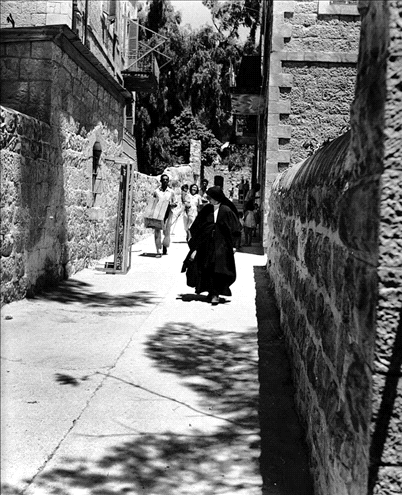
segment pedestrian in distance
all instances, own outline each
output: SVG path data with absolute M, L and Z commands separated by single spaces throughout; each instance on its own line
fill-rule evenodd
M 243 192 L 244 200 L 246 203 L 247 199 L 247 196 L 250 190 L 250 187 L 249 182 L 250 181 L 246 180 L 243 186 Z
M 234 237 L 234 246 L 236 250 L 240 250 L 241 246 L 241 235 L 244 227 L 243 212 L 239 210 L 238 215 L 240 226 L 240 231 L 239 235 Z
M 157 252 L 156 257 L 161 258 L 161 248 L 163 255 L 167 255 L 167 249 L 170 245 L 170 239 L 173 216 L 173 210 L 177 205 L 174 191 L 169 186 L 169 176 L 166 174 L 162 174 L 160 179 L 161 185 L 154 192 L 153 196 L 160 201 L 163 200 L 168 202 L 168 206 L 164 217 L 162 229 L 155 228 L 154 233 L 156 249 Z M 161 238 L 163 233 L 163 239 Z
M 199 193 L 201 197 L 203 204 L 208 204 L 208 201 L 206 192 L 208 188 L 209 181 L 208 180 L 204 178 L 203 180 L 202 178 L 200 185 L 200 189 Z
M 259 183 L 257 183 L 253 185 L 253 186 L 248 192 L 245 198 L 245 203 L 247 203 L 249 201 L 253 201 L 254 204 L 256 202 L 254 201 L 258 198 L 257 194 L 260 190 L 261 187 Z
M 259 226 L 261 222 L 261 210 L 258 204 L 256 202 L 255 205 L 254 212 L 255 216 L 256 226 L 254 230 L 253 235 L 254 237 L 257 236 L 257 231 L 259 230 Z
M 186 240 L 189 241 L 191 236 L 190 232 L 190 228 L 203 205 L 202 201 L 197 184 L 192 184 L 189 189 L 189 193 L 186 198 L 184 205 L 184 226 L 186 234 Z
M 213 305 L 219 304 L 219 295 L 231 296 L 230 287 L 236 279 L 236 272 L 234 254 L 234 236 L 240 234 L 240 223 L 238 218 L 228 205 L 223 204 L 225 197 L 220 186 L 213 186 L 206 191 L 209 203 L 202 208 L 190 228 L 191 237 L 189 241 L 190 250 L 183 264 L 182 272 L 187 271 L 187 283 L 190 287 L 194 287 L 197 294 L 208 292 L 207 300 Z
M 251 246 L 252 242 L 252 237 L 254 230 L 256 227 L 256 221 L 254 211 L 255 206 L 253 201 L 250 200 L 246 203 L 244 211 L 244 224 L 245 242 L 245 246 Z
M 181 186 L 181 199 L 183 206 L 189 193 L 189 188 L 188 184 L 185 184 Z
M 187 197 L 189 194 L 189 188 L 188 184 L 183 184 L 181 187 L 181 203 L 180 208 L 175 209 L 175 211 L 173 215 L 173 220 L 172 224 L 171 235 L 173 235 L 178 220 L 181 215 L 183 215 L 183 220 L 184 218 L 185 202 Z

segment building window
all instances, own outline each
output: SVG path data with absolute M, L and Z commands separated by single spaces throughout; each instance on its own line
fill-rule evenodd
M 97 140 L 94 144 L 93 149 L 92 175 L 92 207 L 98 206 L 99 200 L 99 196 L 102 192 L 102 179 L 100 171 L 100 160 L 102 149 L 100 144 Z

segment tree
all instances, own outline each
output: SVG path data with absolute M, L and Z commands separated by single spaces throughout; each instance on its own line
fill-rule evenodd
M 193 115 L 190 109 L 185 109 L 180 115 L 172 120 L 170 133 L 171 137 L 171 151 L 179 161 L 181 157 L 187 164 L 189 160 L 190 144 L 190 139 L 196 139 L 201 141 L 202 159 L 202 163 L 205 167 L 211 165 L 217 156 L 221 145 L 220 141 L 216 139 L 213 133 Z
M 252 167 L 254 156 L 254 147 L 247 145 L 232 145 L 230 152 L 223 160 L 222 164 L 228 167 L 228 171 L 236 171 L 241 170 L 246 167 Z
M 158 90 L 152 94 L 139 94 L 137 100 L 136 125 L 136 136 L 140 170 L 146 173 L 155 173 L 155 167 L 159 168 L 165 159 L 168 164 L 173 157 L 168 155 L 169 151 L 166 143 L 166 132 L 158 132 L 162 128 L 169 128 L 173 139 L 176 144 L 169 150 L 178 159 L 186 160 L 189 148 L 180 145 L 176 143 L 178 138 L 175 119 L 190 111 L 191 115 L 203 128 L 196 126 L 192 128 L 193 137 L 203 141 L 203 151 L 209 164 L 215 155 L 217 144 L 211 148 L 205 144 L 204 134 L 207 130 L 217 140 L 228 141 L 232 133 L 232 123 L 230 89 L 230 68 L 239 62 L 242 54 L 242 47 L 234 35 L 228 38 L 223 31 L 219 32 L 211 26 L 206 26 L 196 31 L 180 26 L 181 18 L 174 10 L 168 0 L 152 0 L 142 22 L 149 29 L 167 38 L 166 42 L 158 49 L 157 57 L 160 67 L 170 60 L 161 70 Z M 155 47 L 158 42 L 158 36 L 147 30 L 147 44 Z M 159 157 L 154 164 L 155 155 L 149 146 L 157 146 Z M 193 133 L 196 127 L 203 136 L 197 137 Z
M 249 51 L 254 50 L 256 45 L 256 35 L 257 29 L 260 23 L 260 6 L 261 0 L 243 0 L 222 2 L 221 0 L 203 0 L 202 3 L 210 9 L 213 23 L 218 32 L 224 37 L 230 40 L 234 38 L 238 40 L 240 25 L 250 29 L 249 36 L 246 45 Z
M 161 174 L 165 168 L 173 164 L 173 159 L 171 154 L 170 145 L 170 135 L 168 127 L 163 127 L 155 130 L 154 134 L 150 139 L 147 146 L 148 157 L 149 163 L 153 163 L 153 168 L 152 172 L 156 174 Z

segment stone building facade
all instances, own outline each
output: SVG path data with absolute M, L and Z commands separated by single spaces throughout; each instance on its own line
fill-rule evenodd
M 297 389 L 297 407 L 305 425 L 311 452 L 311 465 L 317 495 L 365 495 L 402 493 L 402 389 L 401 385 L 402 343 L 401 309 L 402 305 L 401 211 L 402 205 L 401 74 L 402 6 L 398 1 L 362 1 L 358 3 L 362 22 L 355 94 L 350 115 L 351 129 L 328 143 L 307 159 L 294 165 L 276 179 L 269 201 L 267 245 L 268 272 L 276 293 L 289 351 L 294 365 L 294 378 Z M 327 2 L 327 8 L 337 7 Z
M 266 198 L 277 173 L 307 157 L 324 142 L 335 138 L 345 131 L 349 124 L 350 105 L 353 99 L 360 28 L 360 18 L 355 1 L 342 2 L 324 1 L 278 1 L 263 1 L 261 46 L 263 83 L 261 92 L 265 100 L 265 112 L 260 116 L 258 142 L 258 167 L 257 176 Z
M 136 170 L 136 155 L 135 144 L 125 112 L 133 101 L 133 94 L 124 88 L 120 70 L 124 69 L 125 46 L 123 14 L 127 17 L 135 15 L 135 2 L 89 2 L 75 1 L 3 2 L 1 12 L 1 102 L 2 227 L 2 303 L 21 298 L 47 284 L 56 282 L 99 259 L 113 253 L 121 166 L 128 163 Z M 145 197 L 155 186 L 156 180 L 136 173 L 136 183 L 133 188 L 138 193 L 133 209 L 143 210 Z M 133 233 L 136 238 L 145 234 L 140 224 Z

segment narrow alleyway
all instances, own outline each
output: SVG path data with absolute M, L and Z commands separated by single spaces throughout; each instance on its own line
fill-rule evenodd
M 233 295 L 214 307 L 187 287 L 180 267 L 187 251 L 183 230 L 179 220 L 167 257 L 156 258 L 152 236 L 133 246 L 132 267 L 127 275 L 109 275 L 97 270 L 84 270 L 55 290 L 34 299 L 13 303 L 2 309 L 2 494 L 7 495 L 76 494 L 217 495 L 221 494 L 312 495 L 302 437 L 293 406 L 293 393 L 275 306 L 270 298 L 264 271 L 265 257 L 257 246 L 236 254 L 238 278 L 232 289 Z

